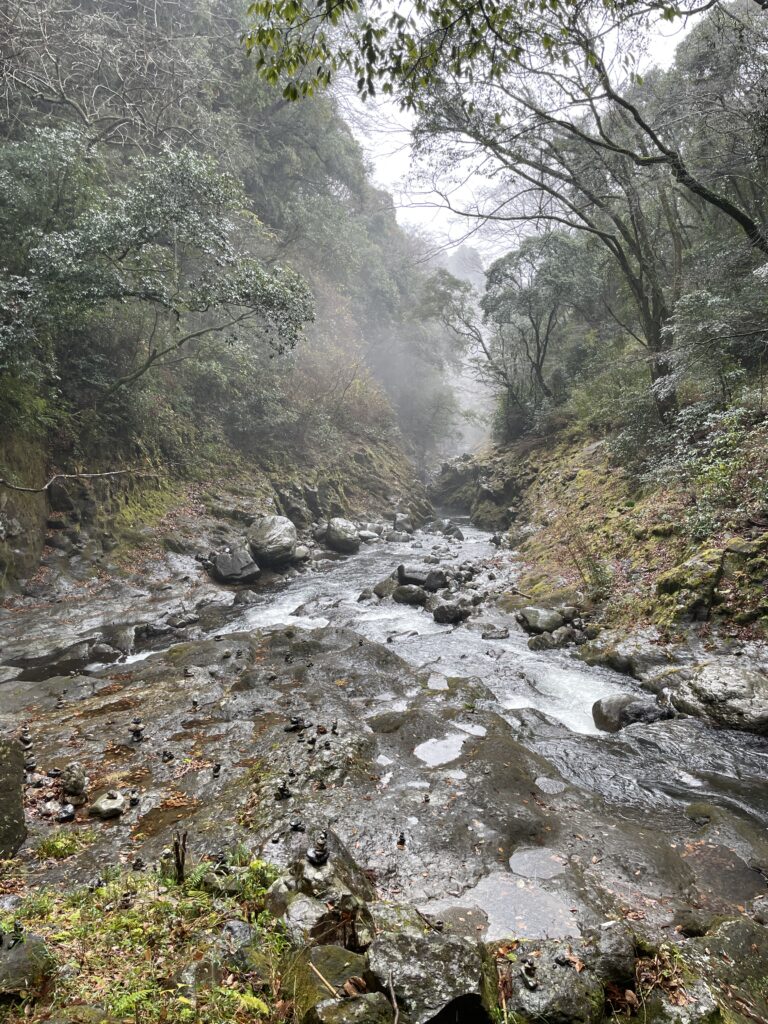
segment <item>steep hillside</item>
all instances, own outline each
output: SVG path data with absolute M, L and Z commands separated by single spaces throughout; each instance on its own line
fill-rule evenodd
M 594 441 L 575 431 L 492 448 L 445 466 L 431 490 L 433 501 L 449 510 L 469 512 L 477 524 L 506 532 L 508 543 L 519 550 L 522 561 L 519 591 L 537 602 L 577 601 L 597 607 L 606 624 L 628 626 L 652 623 L 672 631 L 685 622 L 697 622 L 703 630 L 713 623 L 738 636 L 764 636 L 768 627 L 768 517 L 763 495 L 766 466 L 766 420 L 758 416 L 744 429 L 739 446 L 732 446 L 731 431 L 722 426 L 700 440 L 698 466 L 665 485 L 641 484 L 618 462 L 609 440 Z M 727 458 L 722 454 L 725 442 L 731 444 Z

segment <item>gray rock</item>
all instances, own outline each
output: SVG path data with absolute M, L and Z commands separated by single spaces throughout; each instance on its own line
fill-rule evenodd
M 762 1020 L 768 1019 L 768 991 L 764 982 L 768 975 L 768 929 L 745 917 L 720 923 L 705 936 L 693 939 L 682 947 L 681 954 L 688 968 L 719 992 L 721 999 L 725 991 L 731 994 L 725 1001 L 726 1019 L 740 1016 L 745 1005 L 750 1008 L 750 1019 L 754 1016 Z
M 329 991 L 314 971 L 318 971 L 336 992 L 343 991 L 343 986 L 350 978 L 363 979 L 367 972 L 367 961 L 364 955 L 353 953 L 339 945 L 321 945 L 302 950 L 292 961 L 282 979 L 282 989 L 286 997 L 294 999 L 301 1021 L 314 1020 L 347 1019 L 328 1017 L 323 1011 L 313 1016 L 312 1009 L 327 1001 L 339 1005 L 339 1000 L 329 1000 Z M 361 989 L 365 991 L 365 984 L 361 981 Z
M 381 539 L 378 533 L 367 529 L 359 530 L 359 539 L 364 543 L 373 543 L 377 542 Z
M 410 584 L 419 586 L 430 592 L 435 592 L 446 587 L 448 583 L 448 579 L 444 570 L 431 568 L 427 566 L 400 564 L 397 569 L 398 580 L 402 584 Z
M 306 545 L 300 544 L 296 546 L 294 553 L 294 560 L 299 562 L 310 560 L 311 554 L 310 548 Z
M 427 599 L 427 593 L 423 588 L 412 584 L 403 584 L 396 587 L 392 594 L 393 600 L 398 603 L 403 604 L 419 606 L 424 606 Z
M 385 539 L 387 543 L 404 543 L 410 541 L 410 535 L 406 533 L 398 531 L 391 531 L 386 534 Z
M 506 990 L 510 993 L 507 998 L 507 1011 L 511 1019 L 535 1020 L 545 1024 L 592 1024 L 602 1019 L 604 1008 L 603 987 L 601 981 L 589 967 L 583 967 L 587 956 L 577 945 L 550 940 L 536 943 L 522 943 L 516 951 L 516 960 L 503 968 Z M 583 969 L 577 970 L 580 961 Z
M 633 695 L 625 694 L 619 694 L 602 698 L 595 702 L 592 707 L 592 717 L 598 729 L 613 733 L 620 731 L 622 727 L 622 713 L 624 709 L 633 704 L 636 699 Z
M 0 997 L 17 997 L 39 988 L 52 966 L 52 958 L 42 938 L 34 935 L 23 935 L 19 938 L 6 935 L 0 938 Z
M 356 553 L 359 549 L 361 540 L 356 526 L 348 520 L 340 517 L 335 517 L 329 521 L 326 539 L 328 546 L 339 553 L 348 554 Z
M 566 624 L 563 617 L 557 610 L 529 606 L 520 610 L 517 614 L 517 620 L 527 632 L 537 634 L 547 632 L 553 632 Z
M 633 987 L 635 979 L 636 957 L 636 939 L 632 930 L 625 921 L 611 921 L 592 931 L 591 936 L 593 943 L 585 958 L 598 979 L 605 984 L 611 982 L 623 990 Z
M 290 868 L 291 878 L 295 889 L 308 895 L 325 900 L 333 895 L 350 894 L 365 900 L 373 899 L 374 893 L 371 884 L 345 846 L 332 830 L 326 830 L 326 840 L 330 859 L 320 865 L 314 865 L 304 857 L 295 860 Z
M 84 797 L 87 786 L 87 777 L 84 767 L 78 762 L 72 762 L 63 769 L 61 776 L 61 780 L 64 794 L 71 798 L 79 798 L 81 803 Z
M 441 519 L 433 521 L 432 528 L 435 532 L 443 533 L 441 534 L 455 540 L 464 541 L 464 536 L 458 525 L 449 519 Z
M 768 735 L 768 673 L 757 668 L 730 663 L 721 659 L 699 665 L 672 692 L 670 699 L 676 709 L 687 714 L 706 717 L 725 727 Z
M 598 728 L 607 732 L 615 733 L 629 725 L 637 723 L 647 724 L 672 717 L 673 713 L 670 708 L 659 705 L 655 701 L 626 694 L 619 694 L 598 700 L 592 707 L 593 720 Z
M 98 796 L 88 808 L 89 815 L 96 816 L 103 820 L 108 820 L 121 816 L 125 809 L 127 801 L 123 795 L 113 789 Z
M 285 516 L 270 515 L 262 518 L 252 525 L 248 533 L 248 542 L 255 561 L 261 566 L 272 567 L 284 565 L 293 559 L 298 539 L 295 525 Z
M 398 582 L 403 585 L 410 585 L 423 586 L 426 579 L 431 570 L 427 566 L 399 564 L 396 571 Z
M 528 641 L 528 646 L 530 650 L 537 651 L 543 651 L 556 649 L 558 645 L 557 641 L 551 633 L 542 633 L 531 636 Z
M 572 627 L 568 625 L 564 625 L 554 630 L 551 635 L 557 647 L 563 647 L 576 642 L 578 635 L 576 630 Z
M 396 579 L 392 574 L 377 583 L 373 588 L 373 593 L 381 599 L 391 597 L 398 584 Z
M 261 571 L 258 565 L 254 561 L 247 547 L 243 545 L 225 552 L 217 553 L 210 563 L 211 575 L 220 582 L 228 584 L 246 584 L 254 582 L 259 578 Z
M 509 627 L 490 627 L 482 631 L 481 638 L 484 640 L 501 640 L 508 639 L 510 635 Z
M 486 984 L 486 960 L 483 948 L 476 942 L 458 936 L 433 932 L 419 936 L 402 932 L 384 934 L 377 937 L 369 949 L 369 968 L 379 987 L 387 989 L 391 975 L 398 1004 L 413 1024 L 425 1024 L 445 1010 L 445 1020 L 451 1020 L 452 1005 L 461 1000 L 461 1020 L 482 1020 L 492 998 Z
M 26 830 L 23 803 L 23 755 L 20 745 L 12 740 L 0 739 L 0 859 L 12 857 L 18 850 L 26 837 Z
M 380 538 L 386 530 L 385 526 L 383 524 L 379 523 L 366 522 L 366 523 L 361 524 L 361 532 L 372 533 L 376 534 Z
M 456 624 L 461 622 L 468 618 L 470 614 L 470 608 L 455 601 L 442 601 L 433 609 L 433 617 L 435 621 L 441 624 Z
M 567 624 L 570 623 L 579 616 L 579 611 L 577 607 L 573 606 L 562 606 L 557 609 Z
M 400 513 L 395 513 L 393 520 L 393 529 L 396 531 L 410 534 L 414 532 L 414 527 L 410 517 L 407 515 Z
M 373 923 L 365 903 L 347 893 L 327 902 L 304 893 L 297 893 L 290 899 L 283 918 L 287 933 L 292 942 L 297 945 L 312 943 L 340 945 L 355 950 L 366 948 L 372 938 Z

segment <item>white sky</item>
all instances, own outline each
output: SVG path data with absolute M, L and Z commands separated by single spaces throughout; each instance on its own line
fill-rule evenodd
M 451 248 L 466 239 L 468 223 L 441 207 L 439 196 L 433 193 L 421 191 L 417 183 L 408 180 L 412 162 L 409 131 L 410 117 L 389 100 L 363 104 L 351 91 L 342 100 L 343 112 L 372 164 L 374 183 L 390 192 L 394 198 L 398 222 L 404 227 L 410 227 L 430 235 L 439 247 Z M 686 26 L 683 22 L 660 22 L 650 40 L 645 68 L 654 65 L 665 68 L 671 65 L 676 47 L 692 26 L 690 20 Z M 475 238 L 467 241 L 481 250 L 485 247 L 481 240 Z

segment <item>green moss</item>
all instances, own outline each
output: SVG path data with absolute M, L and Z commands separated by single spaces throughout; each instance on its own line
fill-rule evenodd
M 174 486 L 169 482 L 161 486 L 148 488 L 139 487 L 127 493 L 114 519 L 115 528 L 119 531 L 145 526 L 156 526 L 165 515 L 186 496 L 186 489 L 179 485 Z
M 72 856 L 91 845 L 97 838 L 97 834 L 92 830 L 72 829 L 70 830 L 60 830 L 41 840 L 35 848 L 35 854 L 42 860 L 49 859 L 62 860 Z

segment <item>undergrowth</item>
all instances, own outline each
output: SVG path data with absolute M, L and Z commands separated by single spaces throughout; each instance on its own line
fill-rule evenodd
M 6 1022 L 77 1018 L 81 1009 L 94 1008 L 109 1018 L 152 1024 L 184 1024 L 197 1019 L 215 1024 L 286 1020 L 291 1009 L 278 999 L 281 967 L 288 943 L 276 922 L 264 909 L 264 894 L 277 872 L 262 861 L 252 861 L 242 876 L 242 892 L 236 897 L 210 894 L 203 886 L 205 871 L 193 871 L 182 886 L 156 874 L 120 871 L 90 887 L 66 893 L 50 887 L 31 894 L 11 912 L 0 914 L 0 931 L 10 931 L 17 927 L 43 938 L 54 961 L 53 981 L 42 994 L 31 993 L 21 1002 L 0 1007 L 0 1020 Z M 253 929 L 252 941 L 238 953 L 222 931 L 227 921 L 247 921 Z M 244 860 L 242 850 L 235 859 Z

